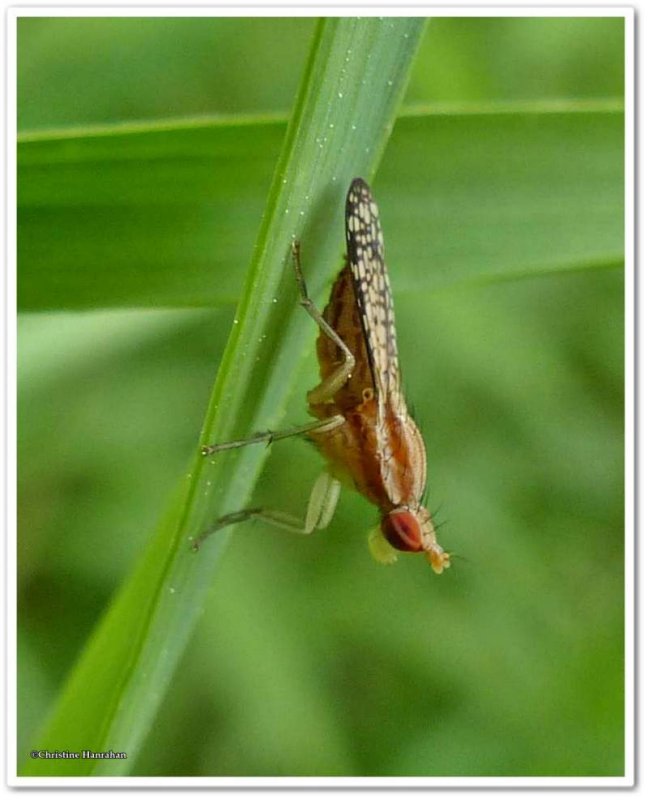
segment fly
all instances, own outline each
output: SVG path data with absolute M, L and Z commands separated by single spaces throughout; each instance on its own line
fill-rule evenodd
M 301 265 L 299 242 L 293 242 L 292 253 L 301 304 L 321 329 L 316 346 L 321 382 L 307 394 L 308 408 L 315 421 L 286 431 L 262 433 L 245 439 L 202 447 L 203 456 L 233 448 L 300 435 L 310 438 L 327 462 L 327 469 L 313 485 L 304 520 L 267 508 L 249 508 L 223 516 L 193 542 L 194 550 L 210 534 L 228 525 L 254 518 L 300 533 L 309 534 L 328 525 L 334 514 L 342 483 L 352 486 L 379 509 L 380 523 L 369 535 L 369 549 L 378 562 L 393 563 L 399 552 L 422 552 L 437 574 L 450 565 L 450 557 L 437 541 L 432 517 L 422 500 L 426 483 L 426 453 L 423 439 L 408 410 L 402 389 L 398 357 L 393 301 L 384 256 L 384 244 L 377 205 L 366 182 L 358 177 L 351 183 L 346 200 L 346 262 L 335 280 L 327 306 L 321 314 L 309 297 Z

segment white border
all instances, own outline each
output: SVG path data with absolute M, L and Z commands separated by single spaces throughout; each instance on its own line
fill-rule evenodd
M 636 547 L 635 534 L 636 521 L 635 516 L 635 389 L 635 289 L 636 273 L 634 240 L 635 216 L 635 85 L 634 77 L 635 45 L 634 15 L 626 16 L 625 37 L 625 257 L 625 596 L 625 738 L 626 776 L 630 776 L 630 785 L 634 784 L 636 774 L 635 753 L 636 720 L 635 716 L 636 690 L 635 661 L 636 657 L 635 578 Z
M 8 267 L 6 280 L 7 436 L 7 520 L 9 533 L 16 530 L 16 186 L 15 134 L 17 121 L 16 88 L 16 24 L 19 17 L 111 16 L 118 17 L 145 16 L 305 16 L 462 16 L 624 17 L 625 21 L 626 120 L 625 125 L 625 244 L 626 248 L 625 325 L 625 462 L 626 560 L 625 564 L 626 634 L 625 664 L 626 752 L 626 775 L 619 778 L 478 778 L 357 778 L 262 778 L 193 777 L 187 778 L 18 778 L 15 734 L 17 719 L 16 694 L 16 536 L 7 535 L 6 564 L 7 651 L 11 658 L 7 660 L 6 776 L 9 785 L 19 787 L 120 787 L 124 787 L 319 788 L 516 788 L 618 788 L 634 786 L 635 762 L 635 591 L 634 566 L 635 494 L 634 490 L 635 468 L 634 420 L 635 416 L 635 353 L 634 170 L 635 85 L 634 80 L 634 10 L 630 7 L 552 7 L 478 6 L 461 7 L 418 5 L 392 7 L 338 4 L 311 6 L 289 2 L 280 5 L 265 3 L 218 6 L 95 6 L 69 4 L 63 7 L 45 3 L 38 6 L 8 8 L 6 14 L 6 88 L 7 96 L 6 155 L 6 242 Z M 601 676 L 601 689 L 605 691 L 605 676 Z
M 17 644 L 17 415 L 16 403 L 17 387 L 17 294 L 16 289 L 17 267 L 16 155 L 17 113 L 16 78 L 16 26 L 9 13 L 7 15 L 5 77 L 6 99 L 6 119 L 3 128 L 6 170 L 6 185 L 4 199 L 6 214 L 2 216 L 5 222 L 6 272 L 4 283 L 5 294 L 3 307 L 6 311 L 5 323 L 6 391 L 5 443 L 6 461 L 6 499 L 7 535 L 5 541 L 5 573 L 6 577 L 4 603 L 7 636 L 4 642 L 7 677 L 5 692 L 7 711 L 5 715 L 3 756 L 6 776 L 15 778 L 17 770 L 16 751 L 17 712 L 17 676 L 16 672 Z

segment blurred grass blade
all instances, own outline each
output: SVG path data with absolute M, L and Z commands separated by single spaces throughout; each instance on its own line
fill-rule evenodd
M 139 128 L 118 127 L 87 134 L 25 138 L 20 145 L 19 296 L 20 310 L 206 306 L 233 301 L 240 296 L 244 265 L 250 256 L 250 226 L 260 215 L 285 128 L 284 120 L 219 120 Z M 376 190 L 385 219 L 390 220 L 390 257 L 395 291 L 435 289 L 450 285 L 621 261 L 623 254 L 623 112 L 620 104 L 604 102 L 516 104 L 501 108 L 411 111 L 398 119 Z M 351 120 L 347 148 L 361 135 L 363 124 L 359 107 Z M 324 149 L 333 130 L 322 131 L 320 142 Z M 334 95 L 332 111 L 344 100 Z M 430 268 L 420 269 L 420 252 Z
M 423 19 L 364 19 L 327 19 L 319 23 L 309 61 L 274 179 L 233 331 L 220 367 L 201 441 L 221 440 L 278 424 L 304 344 L 315 339 L 312 323 L 300 308 L 288 258 L 292 236 L 303 241 L 303 259 L 310 290 L 316 297 L 339 264 L 343 241 L 342 212 L 346 187 L 355 174 L 370 176 L 387 140 L 423 24 Z M 113 775 L 130 771 L 203 605 L 218 560 L 229 536 L 226 532 L 213 537 L 197 555 L 190 550 L 191 539 L 215 516 L 245 506 L 267 450 L 249 447 L 208 461 L 199 456 L 197 446 L 190 470 L 152 543 L 90 640 L 61 697 L 57 709 L 34 747 L 126 751 L 129 760 L 75 761 L 30 760 L 24 767 L 23 775 Z

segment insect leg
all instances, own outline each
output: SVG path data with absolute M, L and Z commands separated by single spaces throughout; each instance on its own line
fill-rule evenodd
M 308 393 L 308 402 L 314 405 L 328 402 L 335 394 L 350 378 L 355 365 L 355 357 L 342 339 L 324 318 L 309 297 L 301 265 L 300 254 L 300 244 L 297 240 L 293 240 L 291 249 L 296 277 L 300 293 L 300 303 L 320 328 L 337 346 L 342 352 L 344 360 L 324 381 Z
M 318 431 L 323 433 L 329 430 L 336 428 L 344 422 L 344 418 L 340 415 L 336 415 L 323 420 L 318 420 L 306 424 L 282 431 L 273 432 L 271 431 L 262 432 L 243 439 L 209 445 L 203 445 L 200 452 L 205 456 L 214 454 L 225 450 L 234 449 L 252 444 L 261 443 L 271 444 L 274 441 L 304 434 L 309 432 Z
M 382 534 L 380 526 L 378 526 L 369 533 L 368 544 L 370 552 L 373 558 L 380 563 L 387 564 L 393 564 L 397 559 L 398 555 L 398 551 L 392 547 Z
M 336 508 L 340 492 L 340 483 L 324 471 L 317 479 L 311 492 L 304 520 L 284 512 L 262 508 L 253 508 L 231 513 L 220 518 L 210 527 L 198 536 L 192 543 L 192 550 L 197 551 L 205 539 L 213 533 L 225 527 L 251 519 L 261 519 L 275 526 L 300 534 L 309 534 L 318 529 L 326 528 L 330 522 Z

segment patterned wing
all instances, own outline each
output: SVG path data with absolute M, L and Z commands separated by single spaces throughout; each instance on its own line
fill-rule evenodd
M 393 302 L 389 280 L 385 265 L 383 236 L 377 206 L 369 188 L 364 180 L 357 178 L 352 182 L 347 196 L 346 209 L 346 224 L 347 256 L 353 277 L 356 300 L 358 305 L 375 391 L 379 400 L 383 401 L 392 394 L 392 401 L 400 392 L 400 382 Z

